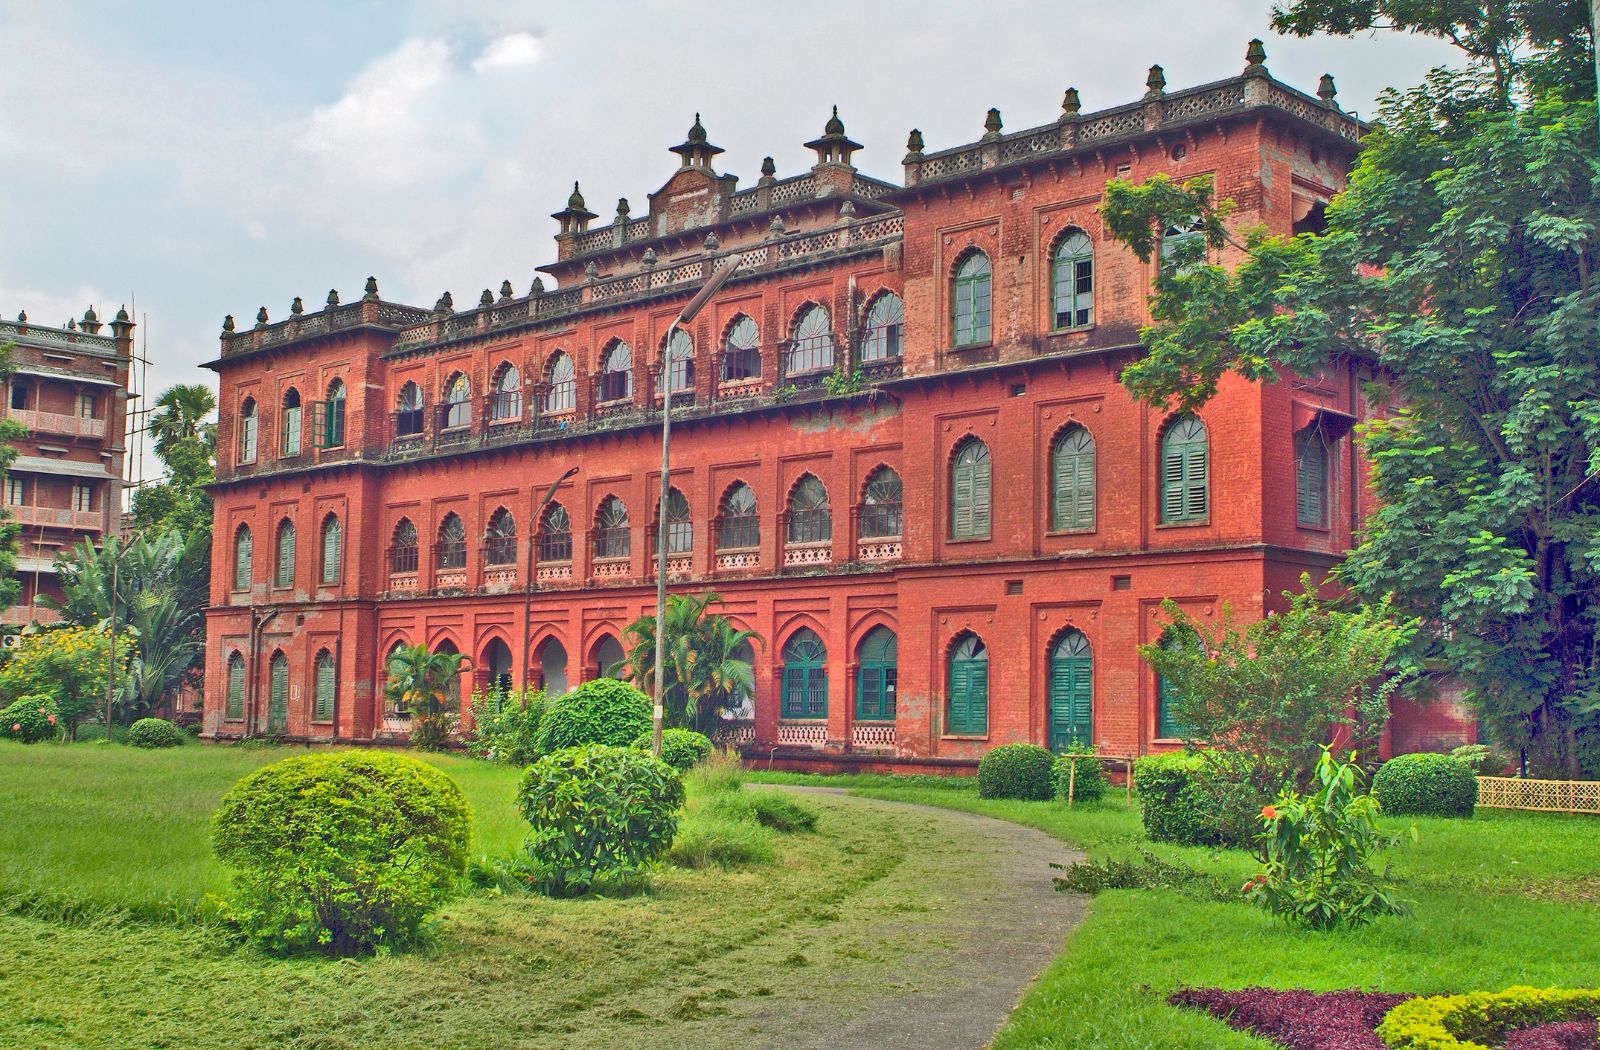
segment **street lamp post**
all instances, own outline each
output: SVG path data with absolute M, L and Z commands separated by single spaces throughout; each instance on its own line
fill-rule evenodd
M 525 689 L 531 677 L 529 670 L 532 655 L 528 648 L 531 623 L 531 605 L 535 582 L 536 564 L 535 555 L 538 531 L 544 510 L 553 499 L 558 488 L 577 474 L 580 468 L 574 465 L 548 486 L 539 502 L 534 507 L 529 521 L 528 552 L 524 585 L 525 599 L 523 636 L 524 658 L 524 671 L 523 680 Z
M 667 331 L 661 357 L 660 378 L 663 394 L 662 427 L 662 458 L 656 535 L 657 557 L 654 657 L 653 755 L 660 756 L 664 715 L 664 630 L 667 578 L 666 518 L 669 488 L 672 381 L 670 360 L 672 337 L 680 328 L 690 323 L 739 267 L 741 257 L 736 255 L 719 267 L 701 289 L 672 322 Z

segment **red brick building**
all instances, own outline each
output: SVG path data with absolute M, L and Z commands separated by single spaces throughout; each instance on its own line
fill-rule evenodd
M 14 373 L 2 383 L 4 416 L 23 424 L 30 433 L 14 444 L 19 452 L 6 477 L 5 510 L 21 527 L 17 574 L 22 588 L 16 605 L 0 611 L 0 623 L 17 624 L 57 620 L 57 615 L 36 601 L 41 596 L 61 597 L 54 557 L 87 537 L 96 543 L 120 527 L 133 324 L 123 309 L 107 326 L 91 307 L 80 320 L 59 328 L 34 324 L 23 311 L 14 322 L 0 322 L 0 345 L 11 344 Z
M 369 741 L 403 736 L 407 723 L 382 705 L 384 655 L 404 641 L 470 654 L 476 677 L 565 688 L 618 660 L 623 626 L 652 607 L 663 338 L 678 311 L 720 263 L 738 256 L 740 270 L 673 346 L 673 490 L 666 531 L 673 588 L 720 591 L 727 616 L 760 633 L 753 701 L 734 738 L 793 757 L 895 756 L 914 765 L 969 762 L 997 743 L 1091 738 L 1116 754 L 1153 749 L 1171 737 L 1157 685 L 1135 648 L 1158 637 L 1163 598 L 1211 618 L 1228 602 L 1245 618 L 1257 616 L 1306 570 L 1319 577 L 1349 545 L 1367 498 L 1348 431 L 1363 414 L 1360 363 L 1338 361 L 1318 376 L 1261 386 L 1232 381 L 1197 415 L 1167 414 L 1131 401 L 1116 377 L 1137 354 L 1154 270 L 1105 236 L 1097 210 L 1107 179 L 1210 175 L 1238 208 L 1234 222 L 1286 233 L 1316 222 L 1357 153 L 1360 125 L 1335 105 L 1331 78 L 1311 97 L 1273 80 L 1256 52 L 1240 78 L 1169 93 L 1156 66 L 1142 101 L 1087 115 L 1069 90 L 1058 122 L 1009 135 L 992 109 L 978 142 L 932 153 L 912 131 L 901 186 L 863 176 L 837 112 L 814 141 L 811 170 L 779 180 L 768 157 L 752 188 L 721 172 L 699 117 L 676 153 L 680 164 L 636 219 L 626 201 L 600 226 L 577 189 L 559 213 L 558 257 L 521 297 L 508 282 L 458 312 L 447 292 L 431 310 L 382 301 L 372 280 L 361 299 L 291 316 L 222 334 L 219 460 L 205 734 Z

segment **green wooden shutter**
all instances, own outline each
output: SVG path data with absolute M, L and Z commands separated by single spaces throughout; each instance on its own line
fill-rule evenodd
M 988 662 L 984 660 L 951 660 L 949 710 L 946 729 L 949 733 L 959 735 L 983 735 L 987 733 L 987 692 Z
M 252 534 L 246 529 L 241 529 L 236 537 L 234 589 L 239 590 L 246 590 L 250 588 L 252 580 L 252 557 L 253 545 Z
M 1208 446 L 1205 429 L 1198 419 L 1191 416 L 1174 421 L 1161 441 L 1161 522 L 1166 523 L 1203 521 L 1208 515 Z
M 287 659 L 280 653 L 273 657 L 270 669 L 270 691 L 267 729 L 269 733 L 282 733 L 286 731 L 289 681 L 289 672 Z
M 325 651 L 318 656 L 316 671 L 314 720 L 321 722 L 331 721 L 333 715 L 333 708 L 336 685 L 336 670 L 334 661 L 330 653 Z
M 1092 743 L 1092 661 L 1082 656 L 1056 656 L 1050 661 L 1050 736 L 1052 749 L 1060 751 L 1072 746 Z
M 245 668 L 243 659 L 236 654 L 228 662 L 228 679 L 225 716 L 230 719 L 242 718 L 244 714 Z
M 330 518 L 324 525 L 323 533 L 322 572 L 322 582 L 331 584 L 339 581 L 341 570 L 342 544 L 342 529 L 338 518 Z
M 972 536 L 986 538 L 990 535 L 991 519 L 991 466 L 986 447 L 983 447 L 973 465 L 972 498 Z
M 951 534 L 954 539 L 967 538 L 973 535 L 973 478 L 969 463 L 958 462 L 953 466 L 951 484 Z
M 329 402 L 323 401 L 314 401 L 310 403 L 311 415 L 312 441 L 315 447 L 320 450 L 329 447 L 327 437 L 329 410 Z
M 991 466 L 987 446 L 974 439 L 960 450 L 951 469 L 951 536 L 955 539 L 989 538 L 991 523 Z
M 1296 451 L 1297 479 L 1297 521 L 1302 525 L 1320 527 L 1326 524 L 1325 498 L 1327 481 L 1327 462 L 1326 449 L 1319 434 L 1307 433 L 1297 443 Z
M 1057 442 L 1052 454 L 1052 530 L 1090 529 L 1094 527 L 1095 507 L 1095 452 L 1093 442 L 1087 431 L 1080 427 L 1073 427 Z
M 295 546 L 295 531 L 292 525 L 280 528 L 278 535 L 278 547 L 275 584 L 281 588 L 293 586 L 294 580 Z
M 1185 487 L 1185 499 L 1184 514 L 1187 519 L 1194 520 L 1206 518 L 1208 511 L 1208 450 L 1203 440 L 1192 443 L 1185 453 L 1184 477 Z

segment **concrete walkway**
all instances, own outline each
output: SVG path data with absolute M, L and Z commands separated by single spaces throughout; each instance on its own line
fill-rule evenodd
M 821 795 L 830 819 L 880 820 L 891 814 L 912 848 L 901 865 L 875 889 L 887 902 L 862 902 L 868 915 L 851 916 L 847 905 L 818 934 L 855 941 L 857 954 L 847 945 L 842 953 L 863 963 L 847 988 L 819 973 L 810 988 L 740 1004 L 751 1044 L 787 1048 L 980 1048 L 988 1045 L 1031 983 L 1061 949 L 1066 936 L 1082 917 L 1088 898 L 1054 891 L 1052 865 L 1068 864 L 1080 856 L 1040 831 L 997 819 L 933 807 L 852 797 L 836 789 L 785 787 Z M 881 977 L 869 977 L 874 961 Z

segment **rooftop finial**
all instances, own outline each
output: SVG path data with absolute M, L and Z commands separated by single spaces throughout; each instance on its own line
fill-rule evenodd
M 260 307 L 256 316 L 256 323 L 257 327 L 263 327 L 268 324 L 269 316 L 266 308 L 264 305 Z
M 330 289 L 326 298 L 325 303 L 326 307 L 330 309 L 340 305 L 340 297 L 337 289 Z
M 1333 76 L 1329 73 L 1324 73 L 1319 80 L 1318 91 L 1318 96 L 1327 106 L 1335 106 L 1336 88 Z
M 616 223 L 620 225 L 625 224 L 628 220 L 630 212 L 630 206 L 626 197 L 618 198 L 616 209 Z
M 374 276 L 369 276 L 365 282 L 364 291 L 364 299 L 375 300 L 379 298 L 378 285 Z
M 86 310 L 83 316 L 82 321 L 89 323 L 94 323 L 99 320 L 97 314 L 91 304 Z M 1331 77 L 1324 78 L 1331 84 Z
M 569 209 L 580 210 L 584 210 L 586 207 L 584 199 L 581 194 L 578 181 L 574 180 L 573 190 L 568 200 L 567 205 Z
M 304 313 L 304 306 L 302 297 L 296 295 L 292 301 L 290 312 L 292 316 L 298 317 Z
M 118 322 L 127 322 L 131 320 L 125 306 L 121 306 L 117 312 L 114 319 Z
M 223 333 L 230 334 L 235 331 L 235 321 L 233 315 L 226 314 L 222 326 Z
M 453 313 L 453 297 L 447 289 L 436 302 L 435 307 L 435 312 L 445 314 Z
M 707 133 L 701 122 L 701 116 L 699 112 L 696 112 L 693 124 L 687 134 L 687 142 L 695 144 L 705 143 L 707 140 Z
M 26 324 L 28 319 L 25 310 L 21 310 L 17 316 L 18 323 Z
M 919 155 L 923 152 L 925 144 L 923 136 L 919 129 L 913 128 L 909 133 L 906 145 L 908 153 Z
M 764 184 L 775 181 L 775 164 L 774 160 L 770 155 L 763 158 L 760 170 L 761 174 L 760 183 Z
M 500 299 L 503 301 L 508 300 L 514 297 L 513 287 L 508 278 L 502 282 L 500 289 Z
M 1159 98 L 1165 94 L 1166 80 L 1162 65 L 1156 64 L 1150 67 L 1147 76 L 1147 92 L 1144 98 L 1149 99 Z
M 706 251 L 713 252 L 717 251 L 720 247 L 720 241 L 713 230 L 707 233 L 702 245 Z
M 1068 87 L 1064 94 L 1062 104 L 1063 115 L 1075 118 L 1081 111 L 1081 101 L 1078 89 L 1074 87 Z
M 480 295 L 479 308 L 487 308 L 493 305 L 494 299 L 491 289 L 485 288 Z
M 843 122 L 839 117 L 838 106 L 834 105 L 832 108 L 832 115 L 825 126 L 824 133 L 828 135 L 841 135 L 845 134 L 845 128 Z
M 1267 75 L 1267 70 L 1265 65 L 1266 53 L 1263 42 L 1259 38 L 1248 41 L 1246 56 L 1247 65 L 1244 74 L 1248 76 L 1259 75 Z
M 998 108 L 990 108 L 987 113 L 984 125 L 985 131 L 984 139 L 990 139 L 999 137 L 1003 126 L 1000 112 Z
M 68 319 L 66 326 L 67 331 L 76 331 L 77 328 L 75 319 Z
M 532 281 L 529 293 L 530 297 L 538 297 L 544 294 L 545 287 L 541 276 L 535 276 Z

